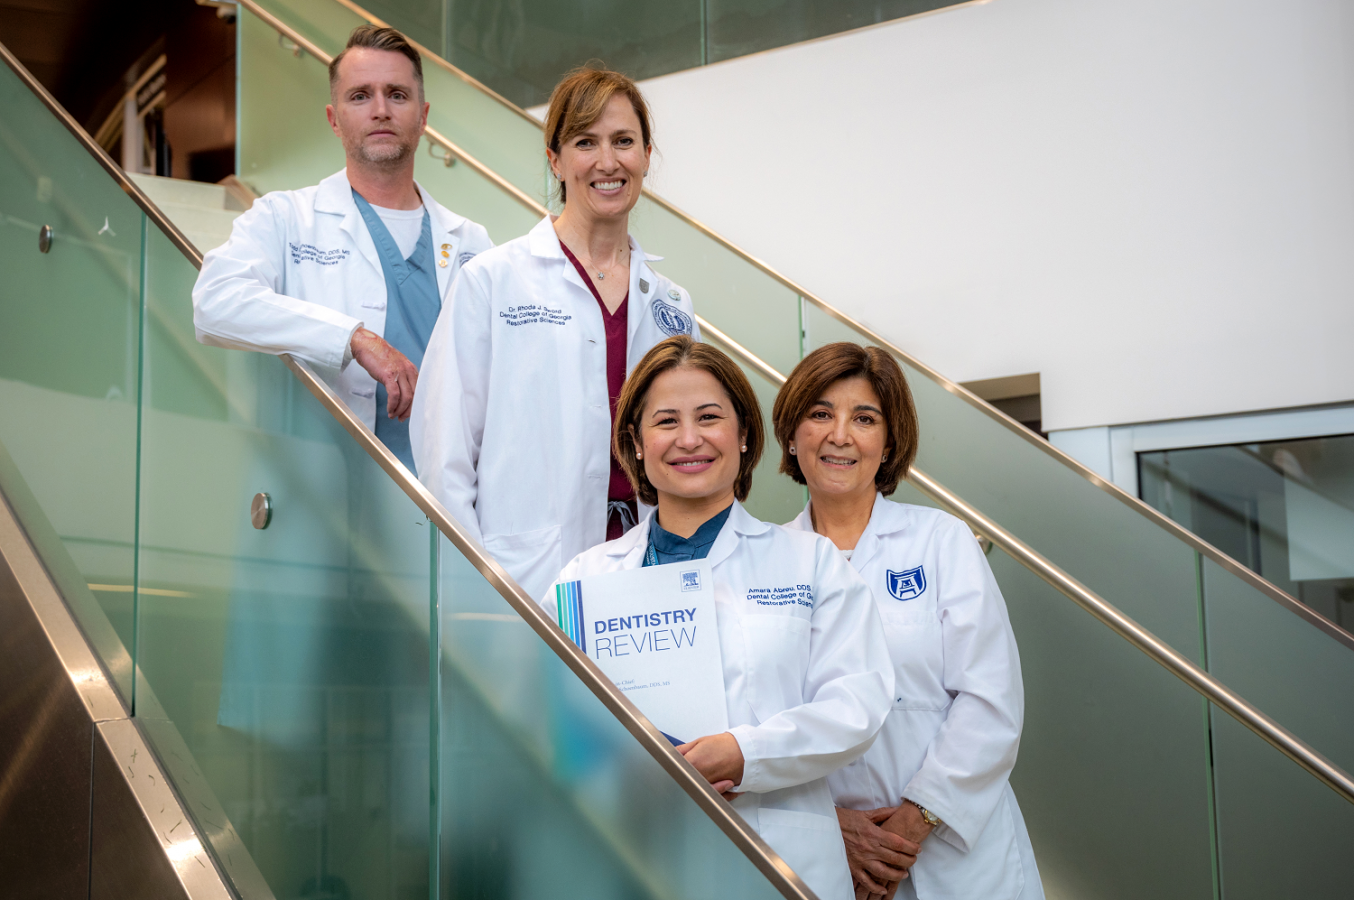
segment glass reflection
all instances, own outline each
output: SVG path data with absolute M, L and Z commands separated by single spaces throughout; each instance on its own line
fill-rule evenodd
M 1342 627 L 1354 629 L 1354 435 L 1139 453 L 1140 492 L 1143 500 Z

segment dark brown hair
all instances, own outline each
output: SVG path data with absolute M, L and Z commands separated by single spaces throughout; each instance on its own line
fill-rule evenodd
M 552 93 L 544 126 L 545 143 L 548 149 L 558 155 L 563 144 L 590 127 L 602 117 L 612 97 L 619 93 L 629 100 L 640 122 L 642 139 L 645 149 L 652 146 L 651 122 L 647 104 L 635 81 L 621 73 L 589 65 L 572 70 L 557 84 Z M 564 184 L 558 183 L 558 198 L 562 203 L 567 199 Z
M 916 458 L 919 442 L 919 426 L 915 405 L 903 371 L 890 354 L 876 346 L 866 347 L 848 342 L 837 342 L 818 348 L 803 358 L 780 389 L 773 407 L 773 427 L 782 451 L 780 470 L 802 486 L 806 481 L 797 458 L 788 449 L 798 427 L 813 406 L 833 384 L 844 379 L 859 377 L 867 381 L 880 399 L 888 435 L 885 451 L 888 457 L 880 466 L 875 477 L 876 488 L 884 495 L 891 495 Z
M 350 49 L 361 48 L 401 53 L 411 61 L 418 86 L 420 103 L 424 98 L 424 82 L 420 55 L 403 34 L 395 29 L 383 26 L 377 26 L 369 23 L 359 26 L 352 31 L 344 50 L 335 56 L 329 64 L 329 80 L 332 96 L 338 77 L 338 69 L 340 62 Z
M 725 354 L 711 345 L 694 341 L 690 336 L 678 335 L 662 341 L 649 350 L 624 383 L 615 414 L 612 440 L 615 456 L 634 487 L 640 501 L 649 506 L 657 505 L 657 493 L 644 470 L 643 462 L 636 455 L 635 438 L 641 434 L 643 412 L 649 389 L 659 375 L 683 366 L 699 369 L 709 373 L 718 381 L 730 397 L 747 450 L 741 454 L 739 470 L 734 487 L 735 497 L 741 502 L 746 500 L 751 489 L 753 472 L 763 452 L 764 436 L 761 410 L 752 386 L 740 368 Z

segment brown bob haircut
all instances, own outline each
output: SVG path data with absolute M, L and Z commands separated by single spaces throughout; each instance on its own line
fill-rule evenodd
M 626 379 L 617 405 L 613 429 L 613 452 L 634 488 L 640 502 L 652 507 L 658 503 L 657 492 L 645 473 L 642 460 L 637 458 L 634 436 L 640 435 L 647 394 L 654 380 L 661 374 L 682 367 L 690 367 L 708 372 L 722 385 L 732 402 L 739 426 L 745 433 L 746 452 L 741 453 L 739 470 L 734 486 L 735 497 L 741 502 L 747 500 L 752 484 L 753 472 L 762 455 L 764 444 L 762 412 L 752 387 L 742 370 L 725 354 L 711 345 L 694 341 L 690 336 L 678 335 L 664 340 L 651 348 Z
M 589 128 L 601 118 L 613 96 L 620 94 L 629 100 L 640 122 L 642 139 L 645 149 L 653 146 L 649 108 L 640 90 L 633 80 L 621 73 L 589 65 L 572 70 L 555 87 L 550 98 L 548 111 L 544 126 L 545 144 L 548 149 L 557 154 L 565 143 Z M 560 203 L 567 201 L 564 184 L 559 183 L 557 187 Z
M 337 82 L 339 64 L 348 51 L 355 48 L 362 48 L 401 53 L 411 61 L 418 88 L 420 101 L 424 100 L 424 81 L 420 54 L 402 33 L 389 27 L 364 24 L 353 30 L 344 49 L 332 59 L 328 68 L 331 97 Z
M 919 442 L 919 426 L 915 405 L 903 371 L 889 353 L 877 347 L 866 347 L 848 342 L 837 342 L 820 347 L 803 358 L 780 389 L 773 408 L 773 422 L 776 438 L 782 449 L 781 471 L 803 486 L 806 482 L 797 457 L 788 452 L 799 424 L 807 417 L 813 406 L 834 383 L 859 376 L 867 381 L 880 399 L 888 435 L 886 450 L 888 459 L 881 464 L 875 478 L 876 488 L 887 497 L 893 493 L 915 459 Z

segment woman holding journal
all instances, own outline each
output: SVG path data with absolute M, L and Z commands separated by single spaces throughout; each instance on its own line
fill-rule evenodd
M 632 527 L 639 515 L 630 483 L 610 452 L 612 413 L 627 371 L 657 342 L 675 334 L 698 335 L 689 295 L 649 266 L 653 260 L 628 233 L 629 215 L 640 197 L 653 145 L 648 107 L 633 81 L 617 72 L 586 68 L 567 75 L 554 90 L 545 124 L 546 153 L 563 208 L 559 217 L 546 217 L 525 236 L 484 252 L 467 262 L 429 343 L 412 412 L 411 439 L 420 478 L 453 515 L 533 597 L 541 595 L 567 559 Z
M 753 390 L 740 369 L 721 351 L 683 336 L 667 339 L 648 352 L 627 380 L 615 414 L 614 451 L 641 500 L 657 510 L 623 536 L 582 553 L 565 567 L 557 583 L 654 565 L 703 559 L 710 565 L 729 730 L 701 737 L 677 747 L 822 900 L 851 900 L 852 882 L 827 780 L 828 774 L 866 752 L 892 703 L 893 672 L 874 604 L 867 587 L 828 539 L 756 520 L 742 508 L 763 446 L 762 416 Z M 762 600 L 788 585 L 798 588 L 805 603 L 778 603 Z M 542 603 L 553 612 L 557 603 L 552 590 Z

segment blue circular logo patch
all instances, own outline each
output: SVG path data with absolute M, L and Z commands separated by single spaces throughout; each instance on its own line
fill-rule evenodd
M 660 331 L 669 336 L 675 336 L 681 334 L 691 335 L 692 331 L 692 320 L 688 315 L 674 306 L 656 298 L 653 303 L 653 316 Z

